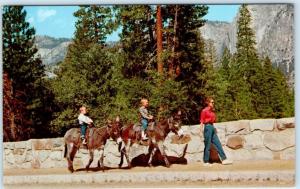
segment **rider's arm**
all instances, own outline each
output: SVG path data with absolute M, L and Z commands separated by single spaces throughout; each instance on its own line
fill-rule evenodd
M 154 117 L 150 115 L 149 114 L 146 108 L 142 107 L 139 109 L 139 111 L 142 117 L 147 119 L 151 119 Z
M 89 118 L 89 117 L 82 114 L 80 114 L 78 118 L 78 120 L 87 124 L 93 123 L 92 119 Z

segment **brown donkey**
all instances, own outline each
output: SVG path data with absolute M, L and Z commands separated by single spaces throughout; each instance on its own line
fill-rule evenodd
M 149 166 L 152 166 L 152 159 L 157 149 L 160 151 L 164 159 L 166 166 L 169 168 L 170 164 L 167 158 L 164 148 L 163 143 L 169 132 L 171 131 L 177 134 L 181 126 L 181 111 L 177 111 L 174 115 L 167 119 L 163 119 L 159 121 L 156 125 L 150 123 L 146 132 L 149 137 L 148 141 L 150 157 L 148 163 Z M 129 169 L 131 167 L 131 163 L 129 160 L 129 150 L 133 143 L 137 143 L 141 140 L 140 133 L 140 132 L 135 130 L 135 128 L 134 124 L 130 124 L 126 127 L 121 129 L 122 145 L 119 145 L 119 149 L 121 152 L 121 158 L 119 166 L 120 167 L 122 166 L 123 162 L 124 155 L 125 155 L 128 165 Z M 183 132 L 179 132 L 180 134 Z
M 75 128 L 69 129 L 66 133 L 64 137 L 65 145 L 65 150 L 64 157 L 66 157 L 68 162 L 68 167 L 69 171 L 73 172 L 74 170 L 73 165 L 73 161 L 76 153 L 79 148 L 87 148 L 89 151 L 90 158 L 88 164 L 86 165 L 86 169 L 88 170 L 91 163 L 92 163 L 94 155 L 94 150 L 97 150 L 96 149 L 100 151 L 100 158 L 98 161 L 98 167 L 101 167 L 102 171 L 104 171 L 103 159 L 104 149 L 107 139 L 111 138 L 118 143 L 121 143 L 122 140 L 120 136 L 120 127 L 121 129 L 119 117 L 118 119 L 118 117 L 113 122 L 109 121 L 105 127 L 97 128 L 96 127 L 88 128 L 86 133 L 87 145 L 84 147 L 81 140 L 80 135 L 80 130 L 79 128 Z

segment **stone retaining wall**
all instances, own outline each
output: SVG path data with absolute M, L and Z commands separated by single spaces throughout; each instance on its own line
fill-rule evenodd
M 286 159 L 295 160 L 295 117 L 290 118 L 274 119 L 241 120 L 228 122 L 216 123 L 215 125 L 217 132 L 226 154 L 231 160 L 288 160 Z M 63 156 L 64 154 L 64 145 L 63 138 L 54 138 L 50 139 L 32 139 L 27 141 L 17 142 L 7 142 L 3 143 L 3 169 L 20 168 L 50 168 L 67 167 L 67 163 Z M 204 147 L 202 133 L 201 135 L 199 125 L 183 126 L 184 134 L 189 135 L 191 139 L 188 145 L 185 157 L 188 163 L 202 161 Z M 120 160 L 120 154 L 114 141 L 109 140 L 105 147 L 105 152 L 104 165 L 108 167 L 117 167 Z M 181 157 L 183 153 L 186 144 L 175 144 L 171 143 L 173 133 L 170 133 L 164 142 L 167 155 L 170 156 Z M 80 149 L 75 157 L 74 164 L 75 168 L 83 168 L 87 164 L 89 157 L 87 149 Z M 134 144 L 130 152 L 130 160 L 139 155 L 148 153 L 148 147 Z M 99 154 L 96 150 L 94 161 L 90 167 L 95 167 L 99 158 Z M 124 160 L 124 166 L 126 166 L 126 161 Z

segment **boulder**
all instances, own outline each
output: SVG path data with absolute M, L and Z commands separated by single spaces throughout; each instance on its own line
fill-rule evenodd
M 179 157 L 183 156 L 184 149 L 186 145 L 187 144 L 167 144 L 163 145 L 165 146 L 165 151 L 167 156 L 170 156 Z
M 34 159 L 33 158 L 32 150 L 27 150 L 26 153 L 24 162 L 30 162 Z
M 33 150 L 51 150 L 53 147 L 53 140 L 51 139 L 32 139 L 32 142 Z
M 242 161 L 249 160 L 253 160 L 254 158 L 253 153 L 252 155 L 251 150 L 243 149 L 239 149 L 235 150 L 231 149 L 230 148 L 225 146 L 224 148 L 223 148 L 228 159 L 235 160 L 244 160 Z
M 49 155 L 50 157 L 51 151 L 49 150 L 41 150 L 37 152 L 38 155 L 37 156 L 39 159 L 41 163 L 45 161 L 47 158 L 48 160 Z
M 285 118 L 277 119 L 276 121 L 276 125 L 279 130 L 283 130 L 287 128 L 295 128 L 295 117 L 291 117 L 289 118 Z
M 184 134 L 189 135 L 191 134 L 191 126 L 182 126 L 181 128 Z
M 244 138 L 238 135 L 234 135 L 236 136 L 230 136 L 228 137 L 226 145 L 230 148 L 233 149 L 238 149 L 243 147 L 244 143 Z
M 31 162 L 26 162 L 24 163 L 19 165 L 20 168 L 27 169 L 31 168 L 32 165 Z
M 238 121 L 224 122 L 223 124 L 227 125 L 226 126 L 226 135 L 235 134 L 248 134 L 250 131 L 250 126 L 249 122 L 251 121 L 247 120 L 240 120 Z
M 214 123 L 214 126 L 216 130 L 216 134 L 217 134 L 222 145 L 225 145 L 226 143 L 226 125 L 222 124 L 220 124 L 216 123 L 215 125 Z
M 254 149 L 263 148 L 264 146 L 263 140 L 263 136 L 262 132 L 253 132 L 252 134 L 246 135 L 244 137 L 245 142 L 244 143 L 244 148 L 249 149 Z
M 274 119 L 256 119 L 254 120 L 250 120 L 250 129 L 251 131 L 258 130 L 267 131 L 271 131 L 275 128 L 276 122 L 276 120 Z
M 257 160 L 272 160 L 274 159 L 273 154 L 273 152 L 272 151 L 265 148 L 263 148 L 259 149 L 253 150 L 254 159 Z
M 11 153 L 12 153 L 12 150 L 8 149 L 4 149 L 4 155 L 6 156 Z
M 14 153 L 9 153 L 9 154 L 5 156 L 5 162 L 8 162 L 10 164 L 14 164 L 15 162 L 15 158 L 13 154 Z
M 195 154 L 191 154 L 187 153 L 185 157 L 187 160 L 188 165 L 189 163 L 202 162 L 203 162 L 203 152 Z
M 41 167 L 41 163 L 38 157 L 34 156 L 36 157 L 33 157 L 33 159 L 31 163 L 31 167 L 37 169 Z
M 189 126 L 190 132 L 192 135 L 199 135 L 200 133 L 200 125 L 198 124 L 199 125 L 195 125 Z
M 50 155 L 50 159 L 53 160 L 57 160 L 58 161 L 63 159 L 63 156 L 62 151 L 52 151 Z
M 53 148 L 65 147 L 64 146 L 64 138 L 54 138 L 53 141 Z
M 129 152 L 129 158 L 130 160 L 134 158 L 135 157 L 139 156 L 141 154 L 148 154 L 148 148 L 149 148 L 148 146 L 140 145 L 135 143 L 135 144 L 132 145 Z
M 15 142 L 14 148 L 17 149 L 25 149 L 26 147 L 26 142 L 25 141 L 21 141 L 19 142 Z
M 290 147 L 292 148 L 288 148 L 284 150 L 280 153 L 280 159 L 287 160 L 296 160 L 296 153 L 295 149 L 296 151 L 295 147 Z
M 4 142 L 3 145 L 4 150 L 5 149 L 9 149 L 13 150 L 15 147 L 15 143 L 13 142 Z
M 109 152 L 105 154 L 104 161 L 104 166 L 112 168 L 117 168 L 120 162 L 120 156 L 121 155 L 117 156 L 113 153 L 112 153 Z M 96 167 L 97 165 L 97 161 L 99 160 L 100 156 L 99 154 L 98 158 L 99 157 L 98 159 L 94 159 L 95 162 L 92 162 L 95 164 L 91 164 Z M 125 162 L 127 166 L 127 162 L 125 156 L 124 159 L 124 163 L 123 163 L 125 167 Z
M 191 140 L 188 144 L 187 151 L 187 153 L 192 154 L 203 152 L 204 148 L 204 143 L 202 139 L 201 140 L 199 136 L 191 136 Z
M 269 132 L 264 135 L 263 140 L 265 146 L 269 149 L 273 151 L 280 151 L 285 149 L 291 147 L 295 146 L 295 129 L 291 128 L 292 129 L 287 129 L 282 131 L 276 132 Z

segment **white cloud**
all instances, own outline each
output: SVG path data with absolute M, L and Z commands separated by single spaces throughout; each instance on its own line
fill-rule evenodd
M 31 17 L 27 19 L 27 23 L 28 22 L 31 24 L 35 23 L 34 22 L 34 17 Z
M 38 19 L 39 22 L 43 22 L 44 21 L 48 18 L 52 16 L 56 15 L 56 10 L 50 9 L 39 9 L 37 13 Z

